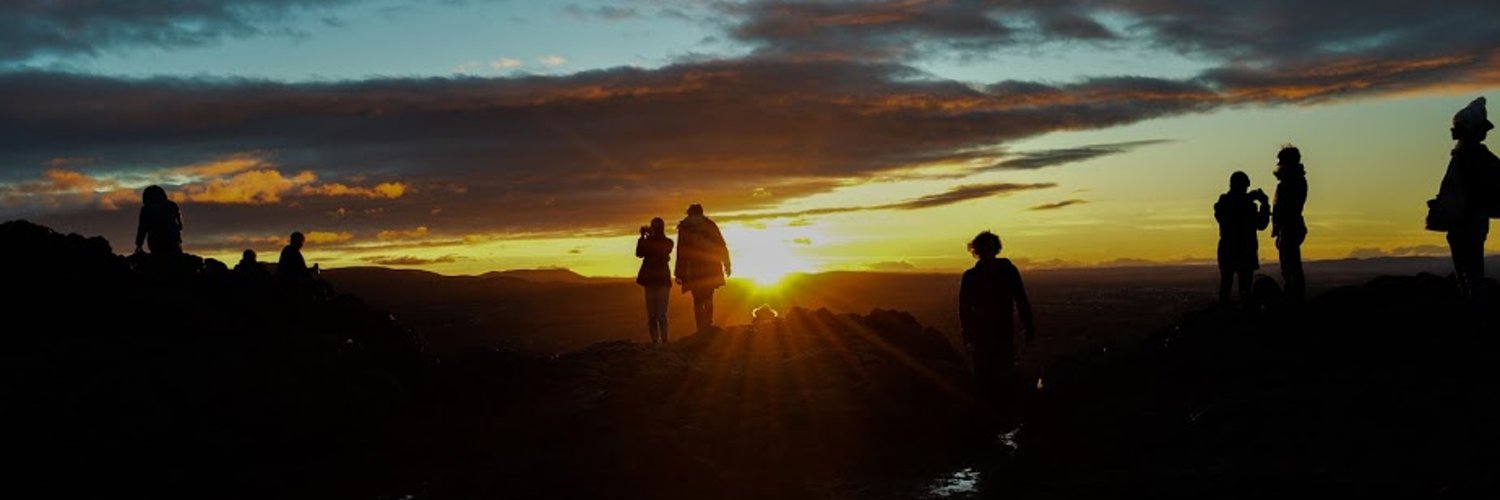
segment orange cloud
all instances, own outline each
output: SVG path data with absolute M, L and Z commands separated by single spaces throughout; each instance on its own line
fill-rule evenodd
M 339 183 L 331 183 L 314 186 L 304 186 L 299 192 L 304 195 L 342 196 L 350 196 L 377 199 L 381 198 L 390 199 L 399 198 L 405 194 L 407 189 L 406 184 L 397 182 L 385 182 L 369 188 L 347 185 Z
M 308 231 L 304 234 L 306 243 L 313 244 L 319 244 L 342 243 L 354 239 L 354 234 L 347 232 Z
M 249 170 L 263 170 L 270 169 L 274 166 L 252 153 L 241 153 L 207 162 L 188 165 L 173 169 L 173 172 L 178 174 L 199 177 L 221 177 Z
M 427 236 L 429 232 L 427 226 L 420 226 L 411 230 L 401 231 L 403 230 L 387 230 L 381 231 L 376 235 L 377 239 L 385 241 L 407 239 L 415 239 Z
M 227 179 L 214 179 L 201 184 L 185 186 L 183 190 L 173 193 L 173 198 L 179 201 L 232 204 L 265 204 L 280 203 L 282 195 L 300 186 L 311 184 L 316 180 L 316 175 L 309 171 L 304 171 L 291 178 L 286 177 L 279 171 L 272 169 L 241 172 Z

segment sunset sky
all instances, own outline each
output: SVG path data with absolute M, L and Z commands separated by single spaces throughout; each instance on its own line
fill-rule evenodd
M 248 247 L 271 259 L 293 229 L 309 234 L 308 260 L 329 267 L 384 265 L 467 275 L 508 268 L 567 267 L 589 275 L 633 275 L 635 231 L 655 215 L 673 225 L 690 203 L 702 203 L 724 229 L 740 274 L 768 278 L 787 271 L 848 270 L 952 271 L 969 265 L 963 244 L 980 229 L 1000 233 L 1009 256 L 1036 267 L 1209 260 L 1217 237 L 1210 207 L 1236 169 L 1271 192 L 1276 150 L 1286 142 L 1301 147 L 1309 173 L 1309 258 L 1444 254 L 1442 234 L 1423 231 L 1422 218 L 1447 164 L 1449 117 L 1478 95 L 1500 98 L 1500 2 L 1054 0 L 815 2 L 647 0 L 632 2 L 271 0 L 86 2 L 23 0 L 0 6 L 0 219 L 26 218 L 64 231 L 107 236 L 117 253 L 130 253 L 142 187 L 160 183 L 182 206 L 187 251 L 232 262 Z M 1262 260 L 1275 259 L 1266 233 Z

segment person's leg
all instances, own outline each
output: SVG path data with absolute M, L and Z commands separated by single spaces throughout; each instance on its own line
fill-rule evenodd
M 669 341 L 668 318 L 668 308 L 671 286 L 658 286 L 651 289 L 654 296 L 654 308 L 652 311 L 654 325 L 659 332 L 659 338 L 661 343 L 666 343 Z
M 1254 272 L 1249 270 L 1236 272 L 1239 288 L 1239 300 L 1243 303 L 1250 304 L 1253 298 L 1253 282 Z
M 1469 219 L 1447 233 L 1447 240 L 1449 244 L 1457 280 L 1460 287 L 1460 292 L 1467 297 L 1473 297 L 1483 282 L 1483 245 L 1487 236 L 1488 220 L 1483 220 L 1481 224 Z
M 704 330 L 709 329 L 713 327 L 714 304 L 713 303 L 715 289 L 709 288 L 704 293 L 705 297 L 704 302 Z
M 1305 239 L 1306 231 L 1299 229 L 1284 230 L 1277 240 L 1281 269 L 1287 298 L 1293 301 L 1300 301 L 1304 298 L 1306 286 L 1302 263 L 1300 248 Z
M 699 333 L 703 332 L 707 330 L 707 326 L 704 315 L 705 307 L 708 302 L 709 298 L 704 290 L 692 290 L 693 306 L 693 310 L 696 328 Z
M 1221 303 L 1228 303 L 1230 300 L 1230 296 L 1234 274 L 1231 270 L 1221 268 L 1221 278 L 1219 292 L 1219 299 Z
M 659 343 L 659 334 L 657 322 L 657 299 L 656 287 L 646 286 L 644 289 L 644 294 L 647 318 L 648 325 L 648 329 L 652 343 Z

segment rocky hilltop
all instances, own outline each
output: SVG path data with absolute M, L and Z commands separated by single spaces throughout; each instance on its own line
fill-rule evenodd
M 190 255 L 170 262 L 114 255 L 108 243 L 18 221 L 0 225 L 0 262 L 16 296 L 9 305 L 6 400 L 16 423 L 8 440 L 27 461 L 17 485 L 55 497 L 560 498 L 628 496 L 698 498 L 711 491 L 717 497 L 825 497 L 873 487 L 878 478 L 918 476 L 939 470 L 975 436 L 963 362 L 941 333 L 925 328 L 907 314 L 880 310 L 861 316 L 791 309 L 782 318 L 690 336 L 663 347 L 616 341 L 561 355 L 500 349 L 443 360 L 425 353 L 420 338 L 386 314 L 346 294 L 286 283 L 251 280 Z

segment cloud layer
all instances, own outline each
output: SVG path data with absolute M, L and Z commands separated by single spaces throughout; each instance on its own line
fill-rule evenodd
M 191 239 L 310 230 L 352 235 L 345 243 L 375 241 L 420 238 L 459 241 L 476 235 L 613 234 L 651 216 L 676 214 L 693 201 L 738 218 L 810 216 L 860 210 L 917 210 L 1049 185 L 962 180 L 967 174 L 1056 167 L 1155 144 L 1152 140 L 1016 153 L 1006 147 L 1019 139 L 1068 130 L 1107 128 L 1157 118 L 1249 105 L 1287 105 L 1443 88 L 1500 84 L 1500 3 L 1458 0 L 1438 6 L 1409 3 L 1166 0 L 988 1 L 889 0 L 873 1 L 710 3 L 727 38 L 750 49 L 745 56 L 691 58 L 656 68 L 621 68 L 542 76 L 395 78 L 303 83 L 211 78 L 123 78 L 31 70 L 0 71 L 0 210 L 88 231 L 122 234 L 116 208 L 132 206 L 144 182 L 166 183 L 188 213 Z M 0 10 L 0 64 L 41 56 L 74 57 L 134 46 L 181 47 L 286 30 L 288 17 L 344 2 L 335 0 L 258 0 L 249 2 L 136 2 L 110 7 L 92 3 L 26 2 Z M 1202 60 L 1208 69 L 1187 79 L 1100 74 L 1067 82 L 1030 81 L 958 82 L 917 69 L 926 57 L 982 58 L 1012 50 L 1035 50 L 1059 44 L 1145 48 Z M 796 212 L 777 211 L 783 201 L 930 165 L 969 165 L 954 188 L 895 204 Z M 623 19 L 641 15 L 635 8 L 591 6 L 565 10 L 576 18 Z M 1054 209 L 1083 202 L 1068 200 L 1033 208 Z M 549 55 L 534 64 L 567 64 Z M 522 63 L 498 59 L 497 69 Z

